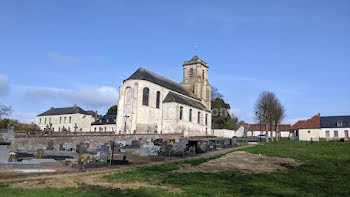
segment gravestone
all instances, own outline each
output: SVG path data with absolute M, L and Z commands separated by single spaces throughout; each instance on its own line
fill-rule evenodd
M 47 150 L 54 150 L 54 144 L 53 140 L 50 140 L 48 143 Z
M 132 147 L 135 148 L 140 148 L 140 145 L 138 141 L 137 140 L 133 140 L 132 143 Z
M 7 145 L 0 145 L 0 163 L 3 163 L 8 162 L 10 154 L 9 153 L 9 149 L 8 151 Z

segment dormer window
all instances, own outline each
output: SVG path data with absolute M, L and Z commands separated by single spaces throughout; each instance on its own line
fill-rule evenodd
M 337 123 L 337 127 L 342 127 L 342 121 L 338 120 Z

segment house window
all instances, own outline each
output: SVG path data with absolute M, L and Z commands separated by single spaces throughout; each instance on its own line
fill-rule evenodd
M 326 133 L 326 137 L 330 137 L 330 132 L 328 131 L 324 132 Z
M 63 117 L 60 117 L 59 122 L 61 125 L 62 118 Z
M 192 122 L 192 109 L 189 109 L 189 122 Z
M 190 73 L 189 74 L 190 78 L 193 78 L 193 68 L 190 68 Z
M 64 117 L 64 125 L 66 122 L 66 117 Z
M 150 105 L 149 104 L 149 88 L 145 87 L 143 90 L 143 100 L 142 104 L 146 106 Z
M 106 123 L 109 123 L 109 119 L 106 119 Z
M 197 121 L 198 124 L 200 124 L 200 118 L 201 112 L 198 112 Z
M 183 108 L 184 107 L 180 106 L 180 118 L 179 116 L 180 120 L 182 120 L 183 112 Z
M 202 79 L 204 79 L 204 74 L 205 74 L 204 70 L 202 70 Z
M 156 108 L 160 108 L 160 93 L 158 90 L 156 97 Z
M 345 130 L 344 132 L 344 136 L 346 139 L 349 138 L 348 130 Z
M 39 124 L 41 124 L 41 117 L 39 120 Z
M 342 121 L 338 120 L 337 123 L 337 127 L 342 127 Z
M 69 117 L 69 123 L 71 123 L 71 117 Z
M 205 125 L 208 125 L 208 114 L 206 114 L 205 117 Z
M 334 137 L 338 137 L 338 131 L 336 129 L 334 132 Z

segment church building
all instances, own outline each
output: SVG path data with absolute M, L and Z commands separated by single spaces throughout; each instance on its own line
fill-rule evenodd
M 161 134 L 176 133 L 183 133 L 184 136 L 201 136 L 211 134 L 211 88 L 208 79 L 208 64 L 196 56 L 189 61 L 185 61 L 183 65 L 183 79 L 181 84 L 172 81 L 143 68 L 140 68 L 128 78 L 123 83 L 119 90 L 119 98 L 117 122 L 117 128 L 116 132 L 123 134 L 134 134 L 157 133 Z

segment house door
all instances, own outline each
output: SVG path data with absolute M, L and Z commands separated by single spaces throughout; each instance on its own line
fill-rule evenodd
M 349 139 L 349 137 L 348 130 L 346 130 L 345 129 L 344 134 L 345 139 Z

